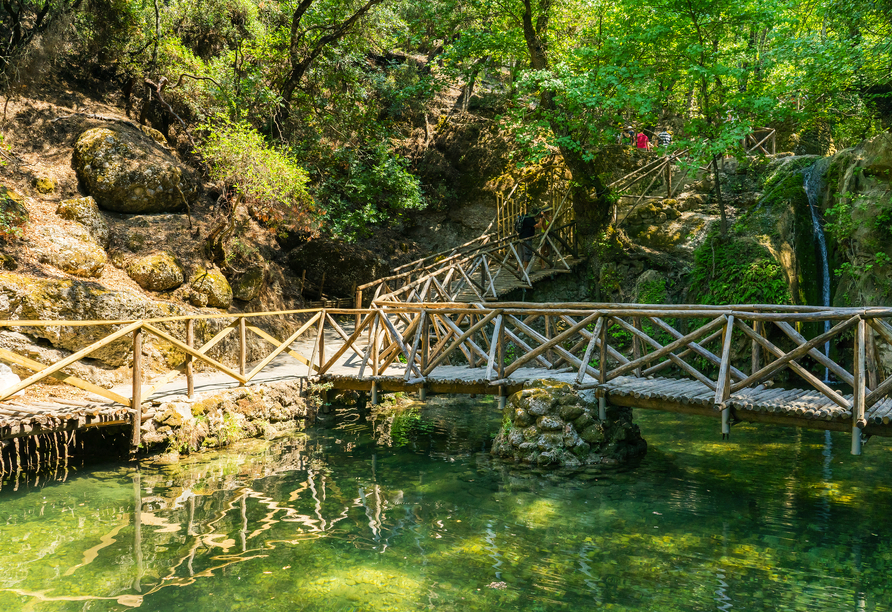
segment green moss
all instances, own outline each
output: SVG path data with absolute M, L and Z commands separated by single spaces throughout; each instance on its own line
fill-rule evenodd
M 694 253 L 694 268 L 690 277 L 693 300 L 703 304 L 742 304 L 746 303 L 789 304 L 793 301 L 782 266 L 774 258 L 768 249 L 754 240 L 747 238 L 737 239 L 721 242 L 716 234 L 712 234 Z

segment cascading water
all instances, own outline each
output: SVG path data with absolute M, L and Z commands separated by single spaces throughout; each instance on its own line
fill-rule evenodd
M 822 306 L 830 307 L 830 297 L 831 293 L 828 251 L 824 231 L 817 213 L 818 200 L 821 190 L 821 183 L 826 164 L 819 162 L 804 170 L 804 187 L 809 203 L 814 236 L 819 246 L 821 259 L 822 297 Z M 824 323 L 824 332 L 829 331 L 831 322 L 827 319 Z M 829 340 L 824 347 L 825 355 L 829 356 Z M 829 380 L 829 370 L 825 369 L 825 381 Z

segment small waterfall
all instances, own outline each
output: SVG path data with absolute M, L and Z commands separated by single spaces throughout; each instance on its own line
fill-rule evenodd
M 827 164 L 819 162 L 804 170 L 804 189 L 808 199 L 812 222 L 814 235 L 819 247 L 821 257 L 822 305 L 826 307 L 830 306 L 831 289 L 828 252 L 824 231 L 817 213 L 818 202 L 821 191 L 822 178 Z M 824 324 L 824 332 L 829 331 L 831 325 L 828 319 Z M 824 347 L 825 355 L 829 356 L 829 340 Z M 825 369 L 825 381 L 829 380 L 829 370 Z

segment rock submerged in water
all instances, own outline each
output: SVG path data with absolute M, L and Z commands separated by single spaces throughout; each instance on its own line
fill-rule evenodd
M 139 258 L 132 262 L 127 269 L 128 275 L 144 289 L 151 291 L 168 291 L 176 288 L 184 283 L 184 271 L 174 256 L 166 252 L 162 252 Z
M 92 128 L 80 135 L 74 147 L 74 165 L 77 175 L 100 206 L 105 209 L 128 214 L 175 212 L 182 210 L 198 196 L 201 186 L 190 169 L 175 158 L 157 141 L 144 133 L 125 126 Z
M 615 464 L 642 456 L 646 453 L 647 445 L 637 425 L 632 424 L 632 409 L 608 406 L 606 422 L 598 420 L 597 399 L 592 391 L 577 392 L 571 385 L 555 381 L 542 380 L 510 397 L 505 410 L 503 425 L 493 443 L 492 454 L 515 462 L 541 466 L 570 467 L 598 464 Z

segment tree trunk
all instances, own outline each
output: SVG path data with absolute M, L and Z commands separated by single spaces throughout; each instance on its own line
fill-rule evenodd
M 713 166 L 715 186 L 715 193 L 718 205 L 719 205 L 721 220 L 721 235 L 723 239 L 727 238 L 727 218 L 720 185 L 718 165 L 720 157 L 719 155 L 713 155 Z
M 571 174 L 570 191 L 578 231 L 584 235 L 594 235 L 604 228 L 609 221 L 611 204 L 607 196 L 609 191 L 598 176 L 595 164 L 585 159 L 582 152 L 562 144 L 558 147 Z M 547 46 L 543 38 L 548 26 L 550 2 L 546 0 L 540 2 L 541 13 L 538 17 L 534 27 L 530 0 L 523 0 L 524 7 L 523 22 L 524 36 L 530 56 L 530 67 L 535 70 L 546 70 L 550 67 L 547 55 Z M 540 108 L 545 112 L 552 131 L 560 143 L 574 140 L 572 132 L 559 119 L 554 90 L 546 89 L 540 93 Z

